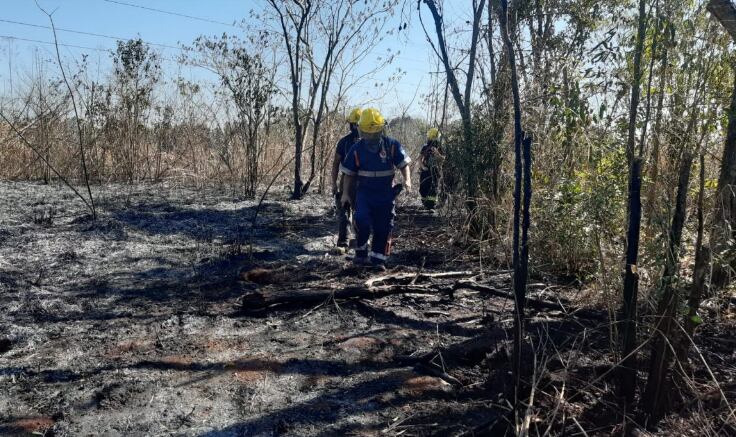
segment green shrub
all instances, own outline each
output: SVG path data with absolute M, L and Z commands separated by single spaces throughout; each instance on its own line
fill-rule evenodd
M 600 249 L 621 240 L 624 232 L 626 206 L 627 170 L 626 161 L 623 151 L 614 152 L 608 152 L 592 158 L 583 170 L 574 171 L 553 181 L 543 171 L 534 173 L 533 183 L 534 187 L 533 207 L 532 258 L 535 265 L 545 270 L 577 277 L 586 281 L 598 273 Z

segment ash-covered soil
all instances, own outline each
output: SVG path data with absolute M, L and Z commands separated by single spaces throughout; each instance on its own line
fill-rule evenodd
M 291 291 L 357 286 L 377 275 L 353 269 L 344 255 L 335 251 L 335 223 L 331 199 L 313 194 L 296 203 L 277 193 L 262 205 L 256 227 L 250 226 L 257 204 L 215 190 L 190 190 L 163 184 L 95 187 L 100 218 L 90 221 L 80 203 L 65 188 L 26 183 L 0 183 L 0 394 L 0 434 L 91 435 L 184 435 L 189 436 L 270 435 L 469 435 L 503 429 L 508 403 L 504 397 L 510 380 L 507 352 L 512 302 L 465 289 L 447 293 L 403 293 L 376 299 L 334 301 L 250 312 L 243 305 L 243 295 L 274 290 Z M 530 311 L 529 332 L 545 342 L 531 340 L 538 350 L 551 349 L 544 362 L 528 361 L 546 370 L 537 379 L 536 407 L 554 414 L 555 424 L 537 416 L 532 424 L 553 433 L 579 432 L 580 423 L 607 436 L 619 422 L 610 392 L 593 390 L 561 404 L 566 386 L 584 386 L 596 377 L 601 386 L 610 387 L 607 322 L 563 315 L 561 311 Z M 492 268 L 483 272 L 448 240 L 441 220 L 405 198 L 399 207 L 392 267 L 388 274 L 473 270 L 474 278 L 508 292 L 509 274 Z M 435 355 L 430 364 L 420 358 L 478 338 L 490 341 L 481 355 L 459 362 L 446 354 Z M 532 281 L 531 297 L 573 303 L 581 290 Z M 442 279 L 423 278 L 408 285 L 442 287 Z M 240 273 L 265 268 L 247 282 Z
M 330 198 L 312 195 L 301 201 L 267 201 L 260 212 L 257 227 L 250 227 L 256 204 L 213 191 L 194 191 L 162 185 L 113 186 L 95 189 L 100 218 L 90 221 L 80 203 L 65 188 L 26 183 L 1 183 L 3 207 L 0 211 L 0 366 L 0 433 L 43 433 L 59 435 L 324 435 L 379 432 L 418 434 L 431 433 L 442 421 L 438 416 L 489 408 L 481 401 L 477 406 L 461 402 L 455 390 L 445 380 L 414 370 L 414 366 L 394 362 L 393 357 L 417 355 L 481 332 L 483 305 L 478 299 L 412 295 L 394 296 L 367 302 L 332 302 L 316 307 L 271 312 L 259 316 L 243 315 L 238 300 L 256 285 L 239 280 L 239 271 L 258 266 L 289 272 L 310 272 L 307 281 L 362 283 L 370 274 L 351 271 L 345 256 L 334 252 L 334 220 Z M 453 268 L 446 242 L 431 241 L 437 230 L 434 216 L 408 217 L 403 212 L 417 212 L 415 205 L 406 205 L 396 228 L 398 270 Z M 402 239 L 424 226 L 422 247 L 402 247 Z M 466 425 L 442 423 L 443 428 L 463 429 Z

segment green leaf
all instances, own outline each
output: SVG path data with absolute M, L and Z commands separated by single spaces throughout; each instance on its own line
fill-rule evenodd
M 703 323 L 703 322 L 702 318 L 698 315 L 697 314 L 690 317 L 691 320 L 694 324 L 699 325 Z

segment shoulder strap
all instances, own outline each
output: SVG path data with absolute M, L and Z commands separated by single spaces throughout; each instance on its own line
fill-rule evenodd
M 395 157 L 396 150 L 396 141 L 390 139 L 389 137 L 385 136 L 381 136 L 381 138 L 382 148 L 385 144 L 386 143 L 390 143 L 391 147 L 390 148 L 390 152 L 392 160 L 392 163 Z

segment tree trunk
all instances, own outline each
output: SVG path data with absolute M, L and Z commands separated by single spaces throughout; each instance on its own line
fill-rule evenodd
M 664 91 L 667 81 L 668 63 L 669 51 L 666 43 L 664 47 L 662 65 L 662 69 L 659 80 L 658 89 L 657 104 L 652 143 L 652 150 L 650 164 L 650 184 L 647 196 L 647 207 L 649 211 L 647 215 L 647 220 L 650 225 L 657 211 L 658 211 L 656 199 L 656 195 L 659 182 L 660 138 L 661 123 L 663 114 Z
M 672 386 L 669 382 L 670 370 L 674 356 L 670 340 L 673 339 L 673 330 L 675 329 L 677 313 L 680 303 L 680 292 L 678 286 L 679 262 L 679 253 L 681 240 L 687 212 L 687 194 L 690 178 L 693 157 L 690 152 L 686 152 L 681 161 L 675 207 L 671 227 L 669 233 L 669 245 L 665 267 L 662 280 L 663 285 L 662 295 L 658 306 L 657 321 L 653 334 L 655 338 L 652 349 L 649 376 L 642 400 L 642 409 L 647 413 L 654 424 L 669 410 L 672 404 Z
M 494 200 L 499 199 L 501 195 L 501 189 L 500 178 L 502 171 L 501 167 L 503 163 L 503 153 L 502 153 L 505 131 L 509 123 L 509 106 L 511 99 L 511 89 L 509 81 L 508 55 L 503 51 L 499 57 L 498 68 L 495 82 L 492 86 L 492 95 L 493 109 L 491 121 L 491 134 L 487 140 L 488 141 L 494 155 L 494 159 L 491 170 L 491 192 Z
M 267 1 L 278 15 L 282 33 L 282 37 L 286 46 L 292 90 L 292 100 L 291 104 L 293 128 L 295 134 L 294 157 L 294 183 L 291 199 L 300 199 L 302 195 L 303 182 L 301 177 L 303 148 L 305 129 L 300 116 L 300 101 L 302 86 L 302 45 L 304 41 L 304 31 L 312 11 L 313 4 L 309 0 L 305 4 L 299 3 L 300 11 L 297 18 L 290 15 L 295 27 L 293 44 L 291 38 L 292 34 L 286 24 L 285 14 L 282 8 L 284 4 L 275 0 Z
M 270 308 L 297 306 L 295 307 L 311 306 L 326 302 L 330 299 L 375 299 L 391 295 L 408 293 L 421 294 L 441 294 L 443 291 L 435 287 L 415 285 L 390 285 L 381 287 L 371 288 L 357 286 L 338 289 L 265 289 L 245 294 L 242 299 L 242 310 L 246 312 L 253 311 L 261 311 Z M 448 289 L 443 293 L 449 293 Z
M 455 71 L 450 61 L 443 29 L 443 17 L 440 13 L 434 0 L 424 0 L 433 18 L 438 42 L 440 56 L 447 76 L 447 82 L 460 114 L 463 131 L 463 142 L 466 149 L 470 150 L 474 145 L 471 109 L 471 96 L 475 65 L 477 45 L 479 38 L 480 20 L 485 9 L 485 0 L 481 0 L 479 3 L 473 2 L 473 17 L 471 41 L 468 58 L 468 67 L 465 82 L 464 95 L 461 91 Z M 474 171 L 466 173 L 467 197 L 466 205 L 472 215 L 476 208 L 477 176 Z
M 636 389 L 636 381 L 637 361 L 634 352 L 636 348 L 636 330 L 638 283 L 638 273 L 637 269 L 641 216 L 641 159 L 636 158 L 631 165 L 629 183 L 629 201 L 628 205 L 629 215 L 627 237 L 627 246 L 623 296 L 623 319 L 621 324 L 622 334 L 622 352 L 623 358 L 619 378 L 620 392 L 629 404 L 633 403 Z
M 292 199 L 296 200 L 302 198 L 303 192 L 303 182 L 301 176 L 303 145 L 303 136 L 301 126 L 298 122 L 298 114 L 296 110 L 294 111 L 295 127 L 295 144 L 294 167 L 294 183 L 292 195 Z
M 706 281 L 708 270 L 708 266 L 710 259 L 710 253 L 707 247 L 703 245 L 704 231 L 704 202 L 705 180 L 705 164 L 704 153 L 700 154 L 700 164 L 699 187 L 697 203 L 697 236 L 695 250 L 695 263 L 693 273 L 693 278 L 688 299 L 688 311 L 684 319 L 683 324 L 684 334 L 680 336 L 680 340 L 677 343 L 677 352 L 678 360 L 682 363 L 686 362 L 687 357 L 690 347 L 690 341 L 699 322 L 698 311 L 703 298 L 706 294 L 707 289 Z
M 707 6 L 707 10 L 713 14 L 721 23 L 734 40 L 736 40 L 736 7 L 731 0 L 710 0 Z
M 487 24 L 488 28 L 486 34 L 487 38 L 487 42 L 489 53 L 490 64 L 491 70 L 490 72 L 491 76 L 491 88 L 493 87 L 496 81 L 496 65 L 494 49 L 493 44 L 493 6 L 494 0 L 489 0 L 487 6 L 488 10 L 487 12 L 488 16 L 488 20 Z
M 728 252 L 728 248 L 734 235 L 732 230 L 733 220 L 736 215 L 736 194 L 733 189 L 736 185 L 736 73 L 734 83 L 728 115 L 727 135 L 722 157 L 715 201 L 714 216 L 714 221 L 710 240 L 713 259 L 712 285 L 717 288 L 725 287 L 729 283 L 734 262 L 734 256 Z
M 501 0 L 501 7 L 499 13 L 500 28 L 507 51 L 511 78 L 511 85 L 514 113 L 515 184 L 514 188 L 513 243 L 514 290 L 515 298 L 513 351 L 512 360 L 512 369 L 514 380 L 514 407 L 516 412 L 520 405 L 520 395 L 522 371 L 522 364 L 521 360 L 527 279 L 528 273 L 528 230 L 530 222 L 529 212 L 531 197 L 531 138 L 526 136 L 522 128 L 522 118 L 517 71 L 514 48 L 509 34 L 508 23 L 508 0 Z M 522 217 L 522 203 L 523 201 L 523 220 Z M 522 201 L 522 185 L 524 197 Z
M 312 144 L 310 152 L 310 171 L 307 180 L 302 188 L 302 195 L 306 194 L 310 187 L 315 177 L 317 168 L 317 152 L 318 136 L 320 128 L 321 121 L 314 121 L 313 123 Z
M 640 94 L 641 72 L 641 60 L 646 32 L 646 0 L 639 0 L 639 10 L 637 38 L 634 56 L 634 71 L 630 104 L 628 137 L 626 151 L 630 169 L 628 209 L 629 217 L 628 224 L 626 258 L 623 297 L 623 320 L 621 325 L 623 330 L 623 360 L 619 378 L 620 392 L 628 404 L 633 403 L 636 387 L 636 356 L 634 352 L 636 348 L 636 312 L 638 288 L 638 275 L 637 271 L 639 240 L 641 217 L 641 175 L 642 159 L 635 156 L 636 132 L 636 124 Z

